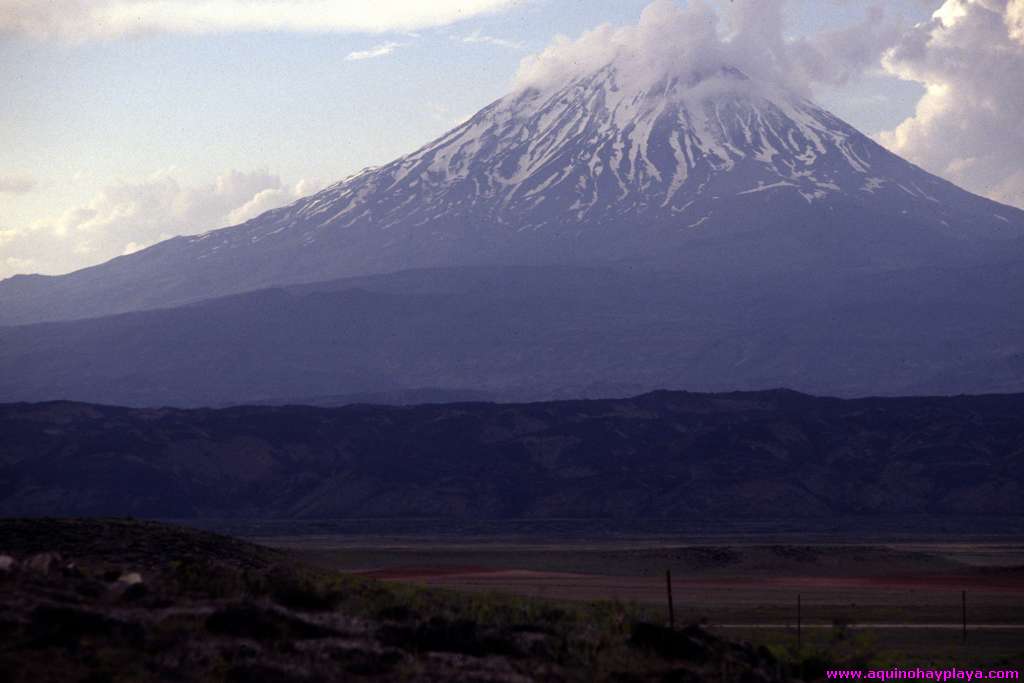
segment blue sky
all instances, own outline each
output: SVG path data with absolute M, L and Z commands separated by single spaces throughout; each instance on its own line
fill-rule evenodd
M 140 29 L 120 29 L 104 15 L 57 17 L 38 11 L 28 18 L 25 0 L 0 0 L 0 143 L 0 277 L 23 271 L 58 273 L 98 262 L 173 234 L 200 232 L 286 201 L 373 164 L 382 163 L 418 147 L 509 90 L 521 59 L 546 47 L 559 34 L 575 37 L 601 23 L 633 24 L 649 0 L 440 0 L 436 14 L 407 22 L 409 0 L 377 0 L 376 6 L 393 6 L 394 12 L 365 21 L 345 15 L 346 7 L 367 3 L 294 0 L 297 16 L 309 18 L 301 3 L 340 8 L 334 22 L 297 27 L 278 16 L 258 17 L 257 25 L 178 22 L 176 17 L 158 16 Z M 813 88 L 816 100 L 866 133 L 882 134 L 913 118 L 926 85 L 872 63 L 842 85 L 819 83 Z M 793 41 L 863 23 L 869 5 L 851 0 L 747 0 L 783 6 L 785 39 Z M 966 0 L 896 0 L 885 3 L 884 21 L 910 32 L 943 5 L 970 3 Z M 78 8 L 111 6 L 128 0 L 83 0 L 73 3 Z M 732 3 L 710 3 L 728 14 Z

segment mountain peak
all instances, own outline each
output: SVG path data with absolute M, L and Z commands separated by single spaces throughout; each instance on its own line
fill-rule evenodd
M 779 86 L 755 82 L 737 67 L 724 66 L 667 76 L 643 84 L 626 79 L 618 65 L 612 63 L 553 87 L 524 87 L 495 102 L 451 132 L 414 153 L 323 192 L 299 210 L 301 217 L 316 221 L 320 215 L 341 228 L 372 218 L 377 229 L 388 230 L 400 225 L 428 225 L 443 216 L 471 216 L 477 223 L 510 227 L 517 231 L 671 220 L 678 229 L 701 226 L 714 213 L 713 201 L 760 192 L 785 190 L 811 204 L 833 193 L 871 195 L 890 182 L 872 171 L 876 161 L 890 162 L 890 155 L 838 118 Z M 927 191 L 907 186 L 906 192 L 925 198 Z
M 168 305 L 277 285 L 438 266 L 630 262 L 678 270 L 732 268 L 737 262 L 754 271 L 811 268 L 865 269 L 960 263 L 1002 251 L 996 242 L 1024 235 L 1024 212 L 972 195 L 901 159 L 777 79 L 770 78 L 699 32 L 679 61 L 658 47 L 663 27 L 644 21 L 622 33 L 607 28 L 537 59 L 514 90 L 436 140 L 384 166 L 368 168 L 316 194 L 232 227 L 168 241 L 92 269 L 47 281 L 8 283 L 0 300 L 0 322 L 37 320 L 66 309 L 87 315 Z M 667 1 L 653 5 L 657 11 L 688 12 Z M 635 41 L 629 31 L 655 31 Z

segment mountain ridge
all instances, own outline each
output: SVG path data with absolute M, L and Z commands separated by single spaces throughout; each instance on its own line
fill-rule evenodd
M 1024 505 L 1018 493 L 1023 482 L 1024 394 L 934 398 L 844 399 L 818 398 L 787 390 L 714 394 L 660 391 L 628 399 L 510 404 L 469 403 L 399 407 L 357 405 L 339 408 L 241 407 L 218 410 L 131 409 L 66 402 L 0 405 L 0 512 L 6 515 L 128 515 L 165 518 L 365 519 L 370 518 L 685 520 L 726 524 L 752 520 L 814 524 L 846 518 L 929 521 L 935 525 L 972 519 L 986 529 L 985 519 L 1024 520 Z
M 101 318 L 0 328 L 0 401 L 66 399 L 140 406 L 196 407 L 278 401 L 294 397 L 370 394 L 402 395 L 429 386 L 441 395 L 472 390 L 502 401 L 621 396 L 658 388 L 712 391 L 787 386 L 814 393 L 846 396 L 1024 391 L 1024 321 L 1012 312 L 1024 307 L 1024 266 L 1011 268 L 935 269 L 844 274 L 785 272 L 771 277 L 752 273 L 663 273 L 626 269 L 525 266 L 433 269 L 276 288 L 203 301 L 176 308 L 127 313 Z

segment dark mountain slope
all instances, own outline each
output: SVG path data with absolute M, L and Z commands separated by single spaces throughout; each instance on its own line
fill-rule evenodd
M 313 399 L 339 395 L 400 396 L 432 387 L 423 397 L 465 394 L 507 400 L 621 396 L 665 387 L 715 391 L 788 385 L 807 392 L 848 395 L 1024 391 L 1024 321 L 1006 309 L 1024 310 L 1024 266 L 1014 269 L 924 269 L 838 276 L 800 270 L 768 276 L 703 273 L 690 275 L 560 267 L 420 271 L 246 294 L 169 310 L 141 312 L 99 319 L 0 329 L 0 401 L 65 399 L 135 406 L 175 405 L 183 407 Z
M 360 406 L 333 409 L 248 407 L 213 411 L 137 410 L 65 403 L 7 405 L 0 409 L 0 514 L 121 515 L 206 518 L 250 517 L 295 519 L 429 517 L 456 519 L 600 518 L 638 523 L 656 518 L 727 524 L 739 521 L 797 520 L 813 525 L 851 517 L 886 520 L 922 517 L 988 526 L 985 519 L 1001 522 L 1024 517 L 1024 395 L 935 398 L 836 400 L 775 391 L 713 395 L 661 392 L 626 400 L 582 401 L 512 405 L 464 404 L 395 408 Z

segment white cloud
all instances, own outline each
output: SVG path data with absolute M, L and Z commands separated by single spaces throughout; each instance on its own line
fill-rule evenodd
M 346 57 L 346 61 L 354 61 L 370 59 L 388 55 L 392 53 L 398 48 L 404 45 L 396 42 L 386 42 L 366 50 L 350 52 Z
M 122 252 L 122 255 L 129 255 L 136 252 L 141 251 L 156 242 L 148 243 L 138 243 L 133 241 L 126 244 Z
M 683 8 L 668 0 L 657 0 L 643 10 L 638 26 L 614 27 L 607 23 L 583 34 L 579 39 L 573 40 L 565 36 L 557 36 L 553 44 L 538 54 L 529 56 L 522 60 L 516 82 L 519 87 L 546 87 L 559 84 L 574 77 L 590 73 L 614 62 L 623 74 L 621 81 L 634 83 L 640 86 L 674 72 L 698 69 L 704 64 L 714 61 L 720 64 L 723 58 L 717 53 L 721 46 L 717 28 L 719 19 L 717 14 L 701 0 L 696 0 Z
M 720 15 L 703 0 L 693 0 L 683 7 L 672 0 L 655 0 L 643 10 L 638 25 L 615 27 L 606 24 L 593 29 L 575 40 L 560 35 L 549 48 L 522 61 L 516 81 L 518 87 L 546 87 L 596 70 L 613 62 L 622 75 L 620 80 L 644 88 L 665 77 L 715 73 L 724 66 L 738 68 L 756 80 L 774 82 L 805 93 L 818 84 L 840 85 L 862 74 L 866 69 L 877 65 L 884 51 L 898 36 L 896 24 L 886 18 L 881 6 L 870 6 L 863 22 L 842 29 L 796 40 L 784 38 L 784 0 L 765 0 L 732 3 L 728 9 L 728 27 L 720 27 Z
M 1006 22 L 1010 37 L 1024 44 L 1024 0 L 1011 0 L 1007 8 L 1006 17 Z
M 313 194 L 327 185 L 321 181 L 304 179 L 293 185 L 285 185 L 265 189 L 258 192 L 248 201 L 230 212 L 227 216 L 227 224 L 239 224 L 256 217 L 269 210 L 289 204 L 302 197 Z
M 36 38 L 71 40 L 107 39 L 149 33 L 191 33 L 196 34 L 255 31 L 354 32 L 377 33 L 392 31 L 408 31 L 452 24 L 472 17 L 508 9 L 522 0 L 326 0 L 0 0 L 0 31 L 32 36 Z
M 35 261 L 32 259 L 26 259 L 14 257 L 7 257 L 4 261 L 8 271 L 12 274 L 17 273 L 23 273 L 28 272 L 35 267 Z
M 176 180 L 174 169 L 162 171 L 140 181 L 119 183 L 103 189 L 85 204 L 67 209 L 54 220 L 39 222 L 21 229 L 0 229 L 0 258 L 0 276 L 10 275 L 29 264 L 46 272 L 61 273 L 135 251 L 176 235 L 197 233 L 242 222 L 263 212 L 292 202 L 321 188 L 323 183 L 307 180 L 292 184 L 284 184 L 279 177 L 265 171 L 225 173 L 208 185 L 188 186 Z
M 1024 154 L 1024 62 L 1024 0 L 947 0 L 929 21 L 906 31 L 884 59 L 885 70 L 897 77 L 923 84 L 926 89 L 913 114 L 892 130 L 881 133 L 878 139 L 890 149 L 970 190 L 1010 204 L 1024 207 L 1024 171 L 1020 165 Z
M 13 241 L 20 236 L 20 232 L 14 229 L 8 228 L 0 228 L 0 247 L 3 247 L 5 244 Z
M 4 175 L 0 174 L 0 194 L 23 194 L 32 191 L 36 185 L 36 181 L 26 176 L 20 175 Z
M 526 48 L 524 43 L 484 34 L 478 30 L 471 34 L 461 38 L 462 43 L 475 44 L 488 44 L 515 50 L 521 50 Z

